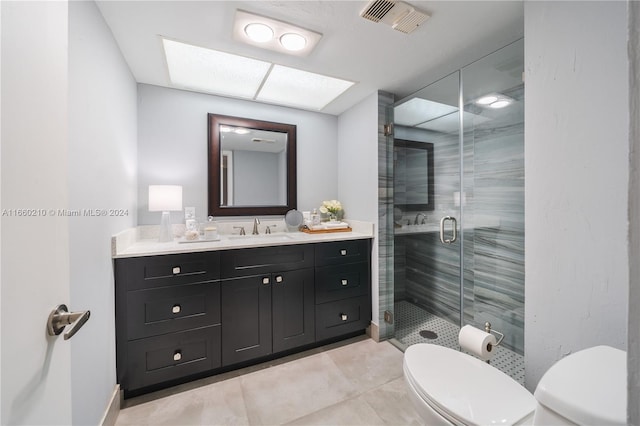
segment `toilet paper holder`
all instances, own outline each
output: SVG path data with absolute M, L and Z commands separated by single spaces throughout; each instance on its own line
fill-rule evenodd
M 499 346 L 502 341 L 504 338 L 504 334 L 495 330 L 491 330 L 491 323 L 489 322 L 485 322 L 485 332 L 490 334 L 494 334 L 498 335 L 498 339 L 494 346 L 495 347 Z

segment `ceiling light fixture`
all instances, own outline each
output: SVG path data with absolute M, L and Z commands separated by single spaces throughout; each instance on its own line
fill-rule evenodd
M 502 99 L 500 100 L 498 100 L 488 105 L 489 108 L 498 109 L 503 108 L 511 104 L 511 102 L 510 100 Z
M 244 29 L 245 34 L 253 41 L 260 43 L 264 43 L 269 41 L 273 39 L 274 33 L 272 29 L 267 25 L 260 23 L 251 23 L 246 25 Z
M 321 38 L 322 34 L 285 22 L 251 13 L 241 10 L 237 10 L 235 16 L 233 27 L 233 38 L 238 41 L 262 48 L 273 50 L 282 53 L 299 56 L 307 56 L 315 47 Z M 253 26 L 260 26 L 260 31 L 266 34 L 258 40 L 254 39 L 249 31 L 258 30 Z
M 488 105 L 493 103 L 497 101 L 498 97 L 494 95 L 488 95 L 482 97 L 475 101 L 476 104 L 481 105 Z
M 507 96 L 498 93 L 493 93 L 481 97 L 474 101 L 474 103 L 481 106 L 488 107 L 494 109 L 498 109 L 503 108 L 509 105 L 515 101 L 511 98 Z
M 162 38 L 170 82 L 173 87 L 201 92 L 247 99 L 310 110 L 321 110 L 354 84 L 354 82 L 261 61 L 182 43 Z M 248 129 L 223 127 L 220 131 L 238 133 Z
M 304 48 L 307 44 L 306 40 L 302 35 L 295 33 L 286 33 L 280 37 L 280 42 L 285 49 L 292 51 L 298 51 Z

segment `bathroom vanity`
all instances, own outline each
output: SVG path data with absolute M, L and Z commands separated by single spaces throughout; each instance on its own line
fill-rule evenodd
M 301 233 L 285 234 L 289 237 L 223 239 L 219 242 L 188 244 L 169 243 L 154 250 L 152 242 L 137 242 L 114 252 L 116 310 L 117 380 L 127 397 L 205 376 L 237 368 L 364 332 L 371 319 L 371 231 L 335 234 L 309 235 Z

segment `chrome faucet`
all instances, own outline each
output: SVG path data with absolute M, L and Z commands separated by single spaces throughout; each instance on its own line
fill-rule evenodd
M 259 234 L 258 227 L 259 223 L 260 225 L 260 221 L 257 217 L 255 218 L 254 219 L 254 224 L 252 232 L 252 235 L 257 235 Z
M 420 224 L 425 224 L 425 219 L 426 217 L 424 213 L 420 212 L 421 213 L 417 213 L 415 218 L 414 221 L 414 225 L 418 225 L 419 224 L 418 219 L 419 216 L 422 216 L 422 222 L 421 220 Z

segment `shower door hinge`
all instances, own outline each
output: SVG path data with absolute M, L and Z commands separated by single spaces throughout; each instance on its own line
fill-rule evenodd
M 391 311 L 387 310 L 385 310 L 384 315 L 384 321 L 389 324 L 393 324 L 393 314 Z
M 391 136 L 393 133 L 393 124 L 391 123 L 387 124 L 386 124 L 383 126 L 384 136 Z

